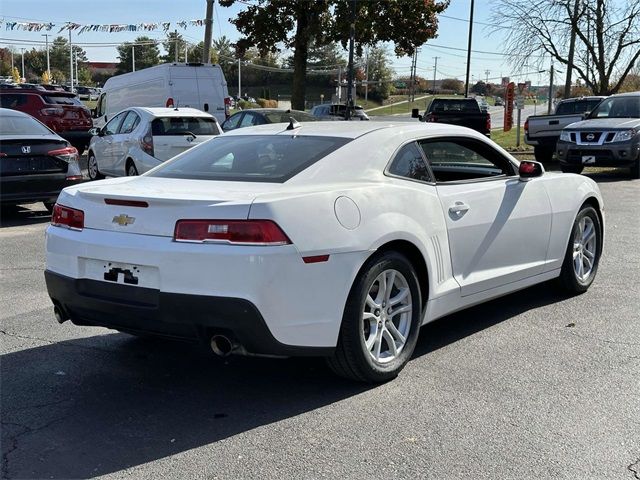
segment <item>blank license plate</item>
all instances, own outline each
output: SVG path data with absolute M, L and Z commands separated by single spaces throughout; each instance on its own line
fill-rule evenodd
M 594 164 L 596 160 L 596 157 L 594 156 L 582 156 L 582 163 L 585 164 Z
M 114 283 L 159 289 L 159 271 L 157 267 L 128 264 L 117 262 L 94 259 L 80 258 L 80 264 L 82 276 L 86 278 Z

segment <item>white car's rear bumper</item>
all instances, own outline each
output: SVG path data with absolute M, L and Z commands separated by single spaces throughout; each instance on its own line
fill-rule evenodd
M 332 254 L 327 262 L 306 264 L 294 245 L 271 247 L 236 246 L 224 244 L 198 244 L 174 242 L 171 238 L 87 229 L 76 231 L 50 226 L 46 233 L 47 269 L 45 273 L 49 294 L 54 302 L 75 323 L 83 325 L 101 325 L 125 331 L 145 332 L 185 338 L 204 339 L 220 332 L 234 337 L 251 353 L 290 355 L 311 354 L 326 355 L 335 347 L 345 303 L 354 278 L 369 252 Z

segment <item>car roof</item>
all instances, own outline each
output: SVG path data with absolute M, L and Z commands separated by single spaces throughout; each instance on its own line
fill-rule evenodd
M 621 93 L 613 95 L 611 95 L 617 97 L 621 97 L 632 96 L 630 97 L 640 96 L 640 91 L 635 91 L 633 92 L 629 92 Z
M 476 132 L 467 128 L 453 125 L 421 122 L 401 122 L 395 123 L 391 122 L 365 121 L 344 122 L 326 121 L 316 122 L 298 122 L 301 126 L 292 130 L 286 130 L 285 123 L 275 123 L 232 130 L 226 133 L 225 136 L 234 135 L 290 135 L 327 136 L 354 139 L 372 132 L 382 130 L 395 130 L 405 132 L 423 133 L 427 135 L 448 135 L 463 134 L 474 137 Z
M 290 109 L 265 108 L 255 108 L 253 109 L 245 109 L 236 113 L 248 112 L 267 113 L 287 113 L 291 112 L 298 113 L 308 113 L 300 110 Z
M 0 108 L 0 116 L 3 116 L 7 117 L 11 116 L 18 117 L 25 117 L 32 118 L 31 115 L 24 113 L 20 111 L 6 108 Z
M 598 100 L 606 98 L 605 96 L 583 96 L 581 97 L 576 97 L 564 99 L 559 102 L 562 103 L 567 103 L 580 101 L 589 100 Z
M 125 110 L 131 110 L 145 113 L 155 117 L 181 117 L 188 116 L 192 117 L 215 118 L 210 114 L 194 108 L 184 107 L 173 108 L 159 107 L 131 107 Z

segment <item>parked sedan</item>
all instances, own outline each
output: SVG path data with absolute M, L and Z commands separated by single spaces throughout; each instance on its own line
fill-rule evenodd
M 177 157 L 139 178 L 107 180 L 62 191 L 46 236 L 46 284 L 59 321 L 69 320 L 78 325 L 99 325 L 127 332 L 152 334 L 209 342 L 217 354 L 324 355 L 333 371 L 352 379 L 374 383 L 396 376 L 412 356 L 421 325 L 467 307 L 552 279 L 572 294 L 585 292 L 594 280 L 602 250 L 604 221 L 602 198 L 595 182 L 584 176 L 546 172 L 538 162 L 519 161 L 479 133 L 453 125 L 363 122 L 319 122 L 291 126 L 267 125 L 230 132 Z
M 231 116 L 222 124 L 222 128 L 225 132 L 236 129 L 251 126 L 274 123 L 289 123 L 291 118 L 299 122 L 317 121 L 319 119 L 303 111 L 278 109 L 248 109 L 236 113 Z
M 105 175 L 114 176 L 131 176 L 143 173 L 171 158 L 193 147 L 222 133 L 216 119 L 210 114 L 191 108 L 151 108 L 134 107 L 118 112 L 102 129 L 92 129 L 93 137 L 90 142 L 88 156 L 88 172 L 91 179 L 102 179 Z
M 73 185 L 82 181 L 81 171 L 78 164 L 78 152 L 70 143 L 59 136 L 39 121 L 27 114 L 15 110 L 0 108 L 0 201 L 4 206 L 42 201 L 47 209 L 51 211 L 60 191 L 67 186 Z

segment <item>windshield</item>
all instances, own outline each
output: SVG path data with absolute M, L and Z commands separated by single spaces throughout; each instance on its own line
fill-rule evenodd
M 263 115 L 268 118 L 271 123 L 289 123 L 291 117 L 300 122 L 305 121 L 318 121 L 318 118 L 312 115 L 305 112 L 299 111 L 292 111 L 288 112 L 267 112 Z
M 49 135 L 53 133 L 45 126 L 36 120 L 31 118 L 27 118 L 19 116 L 14 116 L 4 115 L 0 117 L 0 135 Z
M 152 136 L 166 136 L 190 134 L 210 136 L 220 134 L 221 132 L 214 118 L 200 117 L 160 117 L 152 121 Z
M 149 175 L 155 177 L 231 181 L 268 182 L 282 183 L 347 143 L 350 139 L 319 136 L 304 136 L 244 135 L 242 136 L 220 136 L 191 149 L 159 167 Z
M 48 104 L 74 105 L 83 106 L 82 102 L 75 96 L 51 95 L 44 95 L 43 100 Z
M 621 96 L 619 97 L 613 97 L 603 100 L 592 112 L 589 118 L 640 118 L 640 96 Z
M 600 99 L 591 99 L 587 100 L 579 100 L 561 103 L 557 107 L 555 114 L 557 115 L 582 114 L 591 110 L 602 100 Z

